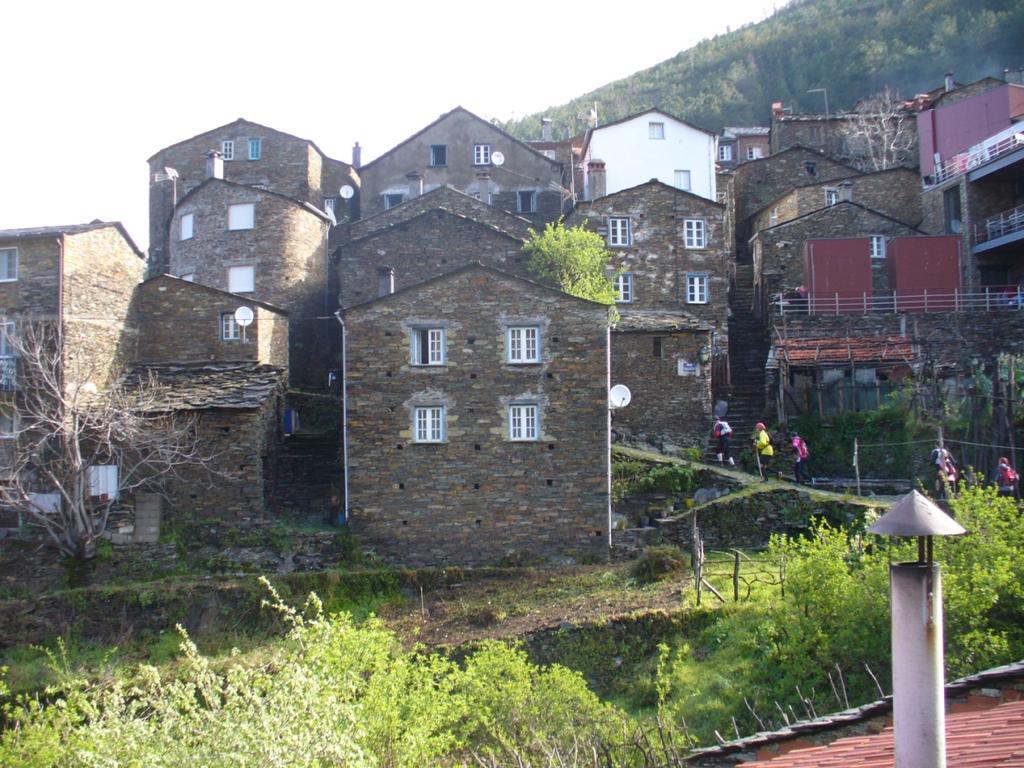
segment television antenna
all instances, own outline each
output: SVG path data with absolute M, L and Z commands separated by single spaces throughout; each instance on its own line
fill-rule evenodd
M 344 199 L 347 200 L 351 199 L 354 195 L 354 188 L 350 185 L 347 184 L 340 187 L 339 192 L 340 196 Z
M 618 384 L 612 387 L 609 392 L 609 407 L 614 410 L 625 407 L 631 402 L 631 392 L 626 385 Z
M 492 165 L 499 167 L 503 165 L 505 161 L 504 153 L 498 151 L 491 153 L 491 161 Z

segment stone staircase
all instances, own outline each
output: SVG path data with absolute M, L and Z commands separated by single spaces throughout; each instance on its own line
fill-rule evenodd
M 340 457 L 340 435 L 333 431 L 316 433 L 298 432 L 286 438 L 283 449 L 278 455 L 275 470 L 274 489 L 272 497 L 274 510 L 278 515 L 298 521 L 317 522 L 332 520 L 337 516 L 341 497 L 342 473 Z
M 729 305 L 731 313 L 729 324 L 729 352 L 732 385 L 728 413 L 726 417 L 733 429 L 731 448 L 734 457 L 747 448 L 754 425 L 766 416 L 765 379 L 765 364 L 770 345 L 768 330 L 752 310 L 753 298 L 753 265 L 749 263 L 737 263 L 736 275 L 729 292 Z M 715 454 L 712 445 L 711 458 Z

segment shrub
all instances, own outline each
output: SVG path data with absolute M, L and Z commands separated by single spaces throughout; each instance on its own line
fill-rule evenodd
M 641 584 L 651 583 L 661 580 L 667 576 L 680 574 L 689 567 L 689 558 L 677 547 L 673 545 L 657 545 L 646 548 L 643 553 L 634 563 L 632 569 L 632 575 Z

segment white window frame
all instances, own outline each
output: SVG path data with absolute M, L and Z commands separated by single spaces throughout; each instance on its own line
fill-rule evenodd
M 12 391 L 16 388 L 17 376 L 16 364 L 17 354 L 17 331 L 15 321 L 0 319 L 0 391 Z
M 445 405 L 425 405 L 413 407 L 413 442 L 418 443 L 441 443 L 445 441 Z
M 884 235 L 872 235 L 870 238 L 870 247 L 869 245 L 870 258 L 875 259 L 885 259 L 887 254 L 886 249 L 886 239 Z
M 537 403 L 513 403 L 508 406 L 508 436 L 510 441 L 519 442 L 535 442 L 539 440 L 540 436 L 539 420 L 540 416 L 539 407 Z
M 228 231 L 241 231 L 254 229 L 255 219 L 255 203 L 229 204 L 228 213 Z
M 325 197 L 323 200 L 323 209 L 325 213 L 329 213 L 334 214 L 336 210 L 336 198 L 332 197 Z
M 613 282 L 616 295 L 615 303 L 632 303 L 633 299 L 633 276 L 629 272 L 616 274 Z
M 435 144 L 430 146 L 430 167 L 446 167 L 448 164 L 447 160 L 448 152 L 448 144 Z M 437 157 L 435 152 L 438 148 L 444 151 L 444 162 L 442 163 L 436 162 Z
M 232 140 L 223 140 L 221 146 L 221 154 L 224 161 L 232 161 L 235 159 L 234 154 L 234 148 L 235 142 Z
M 707 273 L 687 273 L 686 278 L 686 303 L 691 304 L 707 304 L 709 301 L 709 277 Z
M 12 282 L 17 281 L 18 277 L 19 257 L 18 247 L 5 247 L 0 249 L 0 257 L 5 257 L 5 266 L 6 268 L 4 276 L 0 276 L 0 282 Z
M 629 247 L 632 243 L 631 220 L 629 217 L 608 217 L 608 245 L 611 247 Z
M 773 206 L 769 213 L 769 226 L 775 226 L 778 222 L 778 208 Z
M 838 204 L 839 200 L 839 190 L 835 188 L 825 188 L 825 203 L 826 207 L 831 207 Z
M 732 162 L 732 150 L 733 148 L 731 144 L 720 144 L 718 150 L 718 157 L 719 161 L 728 162 Z
M 413 327 L 411 334 L 411 365 L 426 367 L 433 366 L 443 366 L 446 361 L 446 338 L 445 329 L 441 327 Z M 426 361 L 422 358 L 426 350 Z M 424 349 L 424 341 L 426 341 L 426 346 Z
M 746 159 L 749 160 L 761 159 L 763 157 L 762 148 L 761 146 L 748 146 L 746 153 Z
M 227 268 L 227 280 L 228 292 L 238 294 L 255 292 L 255 265 L 234 265 Z M 249 275 L 248 280 L 244 277 L 247 273 Z
M 248 150 L 247 155 L 248 160 L 253 161 L 262 159 L 262 138 L 249 138 L 247 141 L 247 146 Z
M 707 236 L 705 222 L 703 219 L 684 219 L 684 244 L 687 249 L 704 249 L 707 244 Z
M 508 327 L 506 334 L 506 358 L 508 363 L 517 365 L 524 364 L 535 364 L 541 362 L 540 339 L 540 327 L 535 325 L 518 325 Z
M 535 213 L 537 209 L 537 194 L 536 190 L 517 190 L 517 212 L 522 213 Z M 523 207 L 523 195 L 529 195 L 527 206 Z
M 383 194 L 384 202 L 384 209 L 389 210 L 405 202 L 405 194 L 400 192 L 388 192 Z M 396 200 L 395 198 L 401 198 Z
M 473 151 L 473 164 L 476 166 L 482 166 L 491 165 L 491 144 L 474 144 Z
M 652 122 L 654 121 L 648 123 L 649 134 L 648 138 L 652 140 L 665 140 L 665 122 Z
M 675 186 L 679 189 L 686 191 L 690 191 L 692 187 L 692 182 L 691 171 L 687 169 L 678 169 L 674 171 L 674 176 Z
M 179 236 L 181 241 L 185 241 L 193 238 L 194 234 L 194 214 L 189 213 L 181 215 L 180 224 L 180 231 Z
M 228 341 L 237 341 L 241 339 L 241 329 L 236 320 L 233 312 L 226 312 L 221 314 L 220 333 L 221 340 Z

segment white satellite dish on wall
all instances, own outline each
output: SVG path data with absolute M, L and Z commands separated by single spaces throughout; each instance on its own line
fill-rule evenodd
M 351 186 L 346 184 L 339 188 L 339 193 L 342 198 L 347 200 L 352 198 L 354 195 L 354 188 Z
M 250 325 L 254 319 L 254 314 L 251 308 L 247 306 L 241 306 L 235 310 L 234 315 L 235 321 L 239 326 L 244 328 Z
M 631 392 L 627 386 L 621 384 L 617 384 L 612 387 L 609 392 L 609 408 L 616 409 L 627 406 L 631 401 Z
M 502 166 L 505 160 L 503 153 L 502 154 L 500 151 L 491 153 L 491 163 L 495 166 Z

